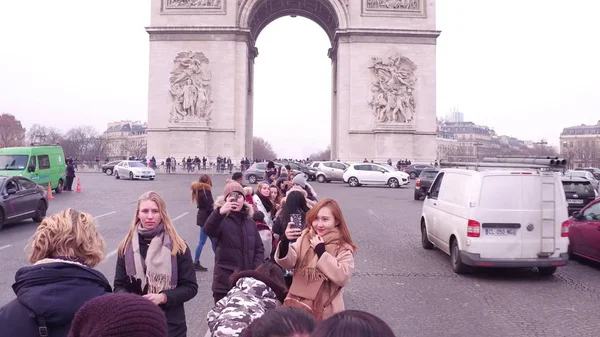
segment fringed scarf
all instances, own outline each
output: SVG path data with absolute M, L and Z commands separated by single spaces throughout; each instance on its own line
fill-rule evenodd
M 317 235 L 312 228 L 302 236 L 299 251 L 300 253 L 298 257 L 300 262 L 294 272 L 306 277 L 308 282 L 321 281 L 325 281 L 329 279 L 320 271 L 316 267 L 318 261 L 318 257 L 314 250 L 310 245 L 310 239 Z M 328 253 L 335 257 L 337 255 L 341 241 L 341 234 L 336 226 L 324 235 L 322 237 L 325 244 L 325 248 Z
M 137 228 L 137 233 L 133 235 L 132 240 L 127 247 L 125 253 L 125 258 L 126 274 L 141 280 L 143 290 L 148 284 L 148 293 L 157 294 L 165 290 L 174 289 L 177 285 L 177 257 L 171 255 L 173 244 L 171 239 L 164 229 L 163 223 L 152 229 L 145 229 L 139 224 Z M 140 252 L 140 236 L 144 240 L 149 242 L 146 258 L 142 259 Z

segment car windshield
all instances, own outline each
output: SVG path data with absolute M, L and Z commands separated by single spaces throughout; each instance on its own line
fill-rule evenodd
M 28 155 L 0 155 L 0 170 L 22 170 L 26 167 L 28 159 Z
M 436 171 L 422 171 L 420 177 L 428 179 L 434 179 L 436 176 L 438 172 Z
M 589 182 L 575 182 L 563 181 L 563 185 L 565 192 L 573 193 L 586 194 L 594 194 L 593 189 L 593 188 Z
M 129 166 L 132 167 L 145 167 L 147 166 L 140 162 L 129 162 Z

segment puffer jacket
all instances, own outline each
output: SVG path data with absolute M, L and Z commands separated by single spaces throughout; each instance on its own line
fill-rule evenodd
M 196 181 L 191 184 L 191 188 L 192 192 L 196 197 L 196 202 L 198 210 L 197 215 L 197 226 L 203 227 L 206 221 L 214 209 L 214 202 L 211 190 L 213 188 L 208 184 Z
M 225 202 L 224 196 L 219 196 L 215 202 L 215 210 L 211 213 L 204 226 L 205 233 L 210 237 L 216 239 L 215 263 L 212 288 L 213 293 L 225 294 L 231 289 L 229 279 L 235 272 L 247 270 L 253 270 L 264 262 L 264 249 L 261 237 L 259 233 L 255 222 L 252 218 L 253 211 L 253 207 L 245 202 L 242 212 L 231 212 L 225 215 L 220 215 L 220 208 Z
M 235 337 L 240 336 L 244 329 L 250 325 L 253 321 L 264 315 L 267 311 L 281 306 L 286 294 L 285 290 L 270 279 L 267 275 L 254 271 L 245 271 L 237 274 L 233 280 L 234 285 L 225 298 L 220 300 L 212 310 L 207 315 L 208 326 L 212 337 Z
M 68 333 L 75 314 L 84 303 L 93 298 L 113 291 L 107 279 L 98 271 L 79 263 L 55 259 L 43 259 L 33 265 L 21 268 L 16 273 L 13 288 L 17 298 L 0 307 L 0 337 L 40 337 L 40 328 L 46 328 L 48 337 L 66 337 Z

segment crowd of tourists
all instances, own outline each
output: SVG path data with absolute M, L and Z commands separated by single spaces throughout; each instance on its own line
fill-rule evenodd
M 29 265 L 18 270 L 13 287 L 17 297 L 0 309 L 0 337 L 16 336 L 31 337 L 180 337 L 199 334 L 187 329 L 184 303 L 195 297 L 198 291 L 196 272 L 207 272 L 200 262 L 202 248 L 208 240 L 215 252 L 212 287 L 214 306 L 208 313 L 186 313 L 200 319 L 206 319 L 209 329 L 206 334 L 214 337 L 327 336 L 395 336 L 389 326 L 376 316 L 362 311 L 344 310 L 344 291 L 354 270 L 354 255 L 357 250 L 339 204 L 333 199 L 324 198 L 320 200 L 302 175 L 269 162 L 264 177 L 255 190 L 242 184 L 242 173 L 237 171 L 226 183 L 223 192 L 213 197 L 211 176 L 204 174 L 191 184 L 191 199 L 198 209 L 199 240 L 193 255 L 189 247 L 178 234 L 168 215 L 166 203 L 158 193 L 150 191 L 140 196 L 129 231 L 119 246 L 114 280 L 111 284 L 102 273 L 94 269 L 104 258 L 105 244 L 91 215 L 70 208 L 45 218 L 40 224 L 30 242 Z

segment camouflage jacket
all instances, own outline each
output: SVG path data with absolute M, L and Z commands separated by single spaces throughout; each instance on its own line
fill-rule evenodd
M 216 306 L 208 313 L 207 318 L 209 328 L 212 337 L 232 337 L 240 336 L 244 329 L 250 325 L 253 321 L 259 318 L 268 310 L 281 306 L 285 295 L 284 290 L 277 287 L 272 281 L 266 280 L 267 276 L 254 271 L 244 271 L 240 276 L 233 287 L 224 298 L 217 302 Z

